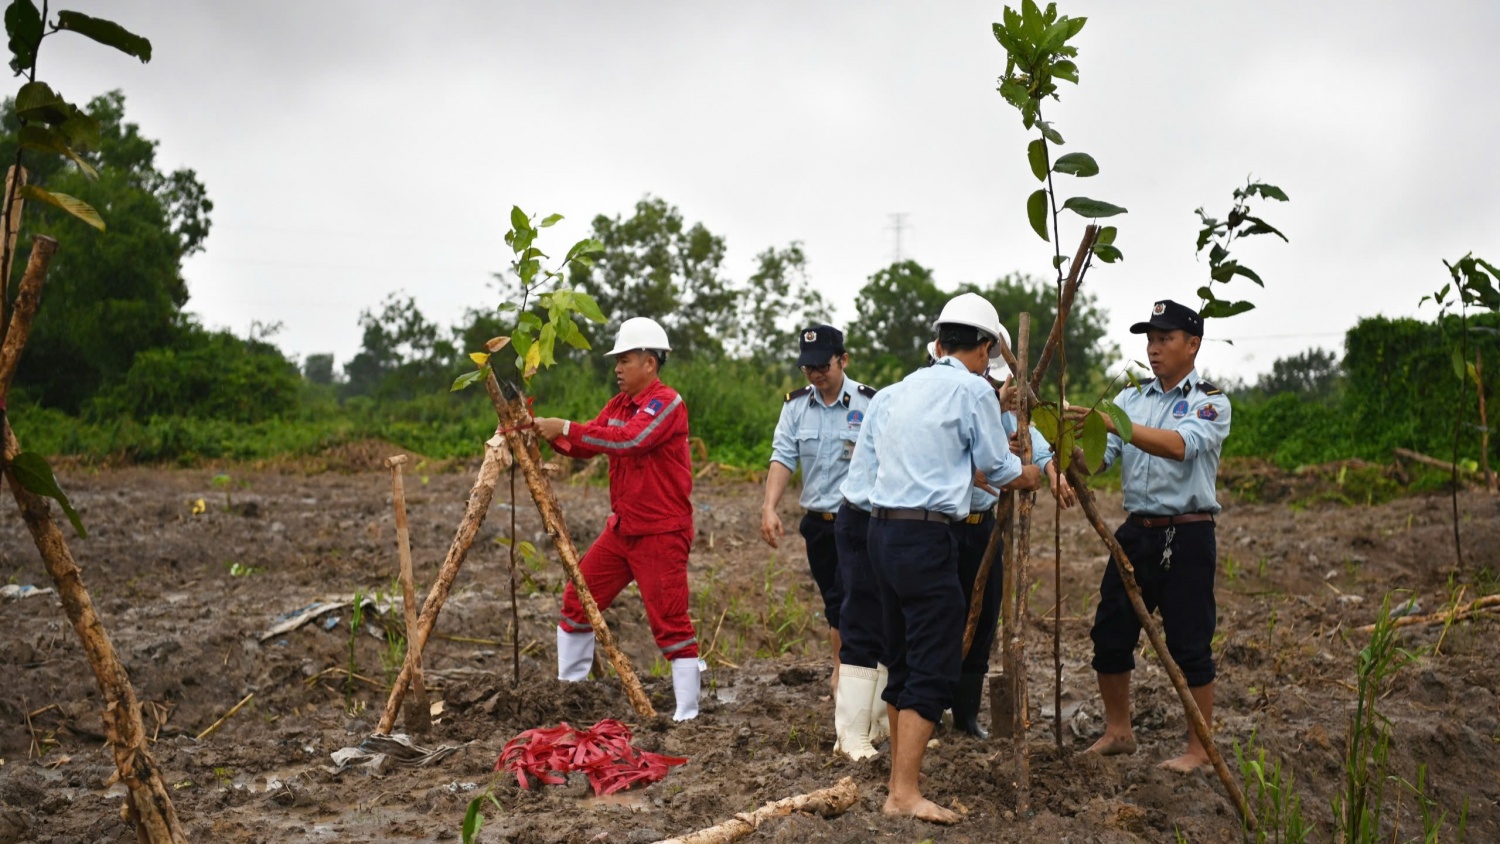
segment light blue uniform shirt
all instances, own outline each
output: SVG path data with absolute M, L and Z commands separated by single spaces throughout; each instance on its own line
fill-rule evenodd
M 1033 426 L 1030 430 L 1033 454 L 1032 464 L 1044 469 L 1054 456 L 1050 445 L 1037 429 Z M 982 488 L 975 486 L 971 495 L 970 512 L 977 513 L 991 509 L 999 499 L 995 496 Z M 1002 414 L 1002 418 L 1006 437 L 1006 444 L 1008 449 L 1009 438 L 1016 432 L 1018 422 L 1015 413 L 1007 411 Z M 999 487 L 991 481 L 991 486 Z
M 818 390 L 810 385 L 787 396 L 773 436 L 771 460 L 795 472 L 800 462 L 803 474 L 799 503 L 806 511 L 833 512 L 841 506 L 842 498 L 839 489 L 845 479 L 855 445 L 859 437 L 873 390 L 846 376 L 834 404 L 825 404 Z
M 1000 486 L 1018 478 L 1023 470 L 1019 459 L 1009 452 L 999 405 L 988 382 L 973 375 L 957 359 L 946 357 L 876 394 L 867 411 L 863 430 L 841 491 L 846 500 L 863 508 L 926 509 L 957 518 L 968 515 L 975 469 L 983 472 L 993 485 Z
M 1150 455 L 1112 434 L 1107 437 L 1105 468 L 1122 456 L 1123 508 L 1130 513 L 1150 515 L 1178 515 L 1197 512 L 1218 513 L 1221 508 L 1216 499 L 1215 486 L 1222 445 L 1231 428 L 1231 407 L 1229 398 L 1213 385 L 1200 379 L 1195 368 L 1174 388 L 1164 392 L 1158 379 L 1142 385 L 1139 391 L 1129 386 L 1115 400 L 1135 424 L 1175 431 L 1184 439 L 1184 459 L 1180 461 Z

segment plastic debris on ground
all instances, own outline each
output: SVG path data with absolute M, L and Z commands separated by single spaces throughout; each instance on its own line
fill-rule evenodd
M 670 767 L 685 764 L 687 759 L 638 750 L 631 745 L 632 733 L 626 725 L 614 719 L 605 719 L 586 729 L 576 729 L 564 721 L 554 728 L 539 728 L 523 732 L 506 744 L 494 769 L 514 772 L 522 789 L 530 789 L 533 776 L 540 783 L 558 785 L 566 783 L 566 774 L 577 771 L 584 773 L 596 796 L 608 795 L 641 784 L 647 784 L 665 779 Z
M 24 585 L 8 584 L 0 588 L 0 597 L 7 599 L 20 599 L 43 595 L 54 594 L 55 590 L 51 587 L 39 588 L 32 585 Z
M 408 767 L 423 767 L 432 765 L 443 760 L 458 750 L 459 746 L 441 745 L 430 750 L 414 744 L 409 736 L 402 734 L 380 735 L 376 733 L 363 741 L 358 746 L 342 748 L 331 754 L 335 766 L 327 769 L 335 775 L 351 768 L 363 768 L 367 774 L 382 775 L 397 765 Z

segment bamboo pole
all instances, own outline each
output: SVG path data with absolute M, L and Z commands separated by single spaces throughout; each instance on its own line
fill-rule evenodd
M 1468 604 L 1446 611 L 1420 616 L 1407 616 L 1392 620 L 1392 628 L 1443 623 L 1453 620 L 1463 620 L 1474 616 L 1478 611 L 1493 607 L 1500 607 L 1500 595 L 1490 595 L 1479 598 Z M 1356 633 L 1372 633 L 1375 628 L 1374 623 L 1355 628 Z
M 414 630 L 409 630 L 406 656 L 400 673 L 393 684 L 385 709 L 375 732 L 381 734 L 390 734 L 406 692 L 417 670 L 430 633 L 451 589 L 452 584 L 463 563 L 488 512 L 500 472 L 511 463 L 512 456 L 503 439 L 497 435 L 485 443 L 485 455 L 471 492 L 464 516 L 424 603 Z
M 766 820 L 785 816 L 794 812 L 814 812 L 825 817 L 837 816 L 850 808 L 858 797 L 858 789 L 852 777 L 844 777 L 833 786 L 813 792 L 767 803 L 753 812 L 739 815 L 729 821 L 679 837 L 659 840 L 656 844 L 727 844 L 751 834 Z
M 1162 663 L 1183 705 L 1190 728 L 1194 731 L 1208 754 L 1214 769 L 1248 828 L 1255 829 L 1257 821 L 1240 788 L 1228 769 L 1213 739 L 1212 732 L 1191 694 L 1185 678 L 1168 650 L 1160 627 L 1145 606 L 1128 556 L 1105 524 L 1085 479 L 1073 465 L 1067 469 L 1068 479 L 1074 487 L 1085 516 L 1109 549 L 1120 574 L 1126 593 L 1155 652 Z
M 1028 490 L 1017 493 L 1013 531 L 1016 555 L 1005 560 L 1006 581 L 1011 584 L 1010 597 L 1014 606 L 1011 615 L 1012 623 L 1006 643 L 1007 667 L 1012 685 L 1013 715 L 1014 786 L 1016 793 L 1016 813 L 1024 816 L 1029 810 L 1029 788 L 1030 784 L 1028 732 L 1029 722 L 1028 690 L 1025 649 L 1031 514 L 1036 492 Z M 1033 403 L 1024 393 L 1017 405 L 1017 436 L 1021 449 L 1021 459 L 1023 466 L 1031 463 L 1030 417 Z M 1020 316 L 1017 352 L 1019 371 L 1025 371 L 1029 359 L 1030 315 L 1024 312 Z
M 523 435 L 522 431 L 531 424 L 531 417 L 519 392 L 512 389 L 508 396 L 490 370 L 486 377 L 486 386 L 506 440 L 509 444 L 543 522 L 594 631 L 597 642 L 614 668 L 634 709 L 643 717 L 655 717 L 656 713 L 644 691 L 626 655 L 620 650 L 593 597 L 581 572 L 579 555 L 568 531 L 552 486 L 542 469 L 542 461 L 535 437 Z M 504 344 L 492 339 L 487 345 L 492 354 Z
M 0 463 L 23 518 L 57 590 L 67 616 L 79 636 L 106 704 L 101 718 L 120 781 L 126 786 L 128 795 L 123 811 L 141 844 L 185 844 L 186 840 L 156 761 L 148 749 L 141 712 L 127 673 L 120 663 L 64 539 L 52 517 L 47 499 L 28 490 L 8 467 L 22 449 L 3 412 L 5 398 L 40 303 L 40 295 L 50 260 L 59 247 L 55 239 L 36 236 L 0 351 Z
M 413 566 L 410 548 L 409 527 L 404 494 L 403 466 L 409 459 L 404 453 L 387 458 L 384 463 L 392 472 L 393 503 L 400 570 L 399 575 L 403 593 L 403 615 L 409 648 L 412 634 L 417 628 L 418 612 L 415 593 Z M 411 680 L 411 696 L 405 700 L 403 722 L 409 733 L 420 735 L 428 733 L 432 726 L 430 701 L 424 685 L 421 658 L 419 653 L 414 663 Z

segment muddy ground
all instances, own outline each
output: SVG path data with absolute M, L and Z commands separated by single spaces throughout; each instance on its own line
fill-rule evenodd
M 646 842 L 708 826 L 770 801 L 855 777 L 861 794 L 852 811 L 833 819 L 799 816 L 768 822 L 749 840 L 811 842 L 914 841 L 1237 841 L 1241 837 L 1234 811 L 1214 777 L 1165 773 L 1155 764 L 1179 751 L 1185 729 L 1175 693 L 1153 657 L 1142 660 L 1134 700 L 1139 754 L 1105 759 L 1080 754 L 1102 727 L 1088 658 L 1088 618 L 1105 552 L 1080 515 L 1062 519 L 1064 748 L 1057 751 L 1051 733 L 1052 507 L 1038 501 L 1029 657 L 1036 723 L 1030 733 L 1033 814 L 1015 817 L 1010 742 L 941 734 L 925 765 L 927 793 L 965 815 L 952 829 L 882 816 L 886 756 L 862 765 L 833 756 L 825 636 L 794 529 L 795 494 L 784 502 L 790 541 L 774 553 L 757 539 L 759 487 L 751 481 L 707 478 L 697 487 L 698 537 L 692 560 L 693 611 L 708 663 L 703 716 L 685 725 L 637 719 L 612 679 L 568 686 L 553 680 L 553 633 L 562 578 L 555 562 L 520 571 L 520 680 L 514 683 L 507 551 L 493 540 L 511 532 L 506 482 L 441 618 L 425 662 L 443 713 L 425 744 L 460 748 L 437 765 L 372 775 L 327 772 L 331 753 L 367 737 L 378 719 L 392 671 L 388 641 L 363 631 L 351 637 L 348 607 L 261 642 L 275 618 L 327 596 L 389 595 L 397 567 L 389 480 L 375 447 L 311 466 L 65 470 L 60 478 L 89 526 L 89 539 L 71 543 L 97 607 L 144 705 L 147 730 L 190 839 L 215 842 L 456 841 L 467 803 L 490 785 L 504 812 L 491 808 L 479 840 L 489 842 Z M 1228 503 L 1220 520 L 1218 733 L 1223 748 L 1251 740 L 1291 766 L 1316 841 L 1328 840 L 1361 634 L 1387 590 L 1409 590 L 1425 611 L 1440 610 L 1460 584 L 1467 598 L 1499 590 L 1500 502 L 1479 492 L 1461 497 L 1463 539 L 1470 564 L 1454 578 L 1450 502 L 1446 496 L 1409 497 L 1375 506 Z M 122 786 L 108 784 L 113 766 L 100 737 L 99 694 L 76 636 L 53 595 L 0 600 L 0 842 L 133 842 L 120 816 Z M 1500 725 L 1497 616 L 1453 626 L 1411 629 L 1404 643 L 1430 649 L 1386 688 L 1379 707 L 1393 724 L 1393 773 L 1412 781 L 1423 762 L 1436 803 L 1454 813 L 1468 800 L 1468 841 L 1500 841 Z M 582 780 L 530 793 L 490 771 L 503 744 L 523 729 L 611 718 L 631 724 L 639 747 L 690 758 L 658 784 L 613 800 L 594 800 Z M 412 539 L 424 594 L 459 521 L 475 466 L 422 466 L 407 476 Z M 671 687 L 650 638 L 638 597 L 629 591 L 608 615 L 660 711 L 671 712 Z M 0 510 L 0 574 L 16 585 L 50 586 L 24 525 L 8 501 Z M 584 544 L 598 532 L 607 513 L 606 489 L 558 482 L 571 533 Z M 1400 841 L 1419 833 L 1412 797 L 1393 783 L 1387 801 L 1401 804 Z M 521 483 L 517 533 L 549 550 Z M 252 692 L 251 702 L 202 741 L 194 737 Z M 1100 504 L 1115 519 L 1119 494 L 1104 492 Z M 401 625 L 376 612 L 370 630 Z

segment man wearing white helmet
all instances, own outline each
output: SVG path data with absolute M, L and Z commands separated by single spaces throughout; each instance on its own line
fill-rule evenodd
M 918 782 L 921 762 L 935 722 L 951 704 L 962 666 L 962 634 L 967 610 L 959 580 L 957 546 L 950 525 L 969 516 L 970 492 L 978 471 L 986 482 L 1004 488 L 1035 489 L 1041 474 L 1036 466 L 1023 466 L 1005 445 L 999 405 L 987 382 L 971 376 L 984 372 L 991 357 L 998 357 L 999 319 L 993 305 L 975 294 L 963 294 L 949 301 L 936 323 L 938 361 L 876 394 L 870 405 L 842 492 L 849 502 L 867 502 L 871 514 L 867 547 L 879 590 L 889 679 L 882 696 L 888 710 L 893 754 L 884 813 L 952 824 L 959 816 L 923 797 Z
M 656 321 L 639 316 L 622 322 L 613 350 L 619 394 L 610 400 L 594 420 L 586 423 L 553 418 L 536 418 L 535 427 L 561 455 L 584 458 L 608 455 L 611 509 L 604 531 L 579 564 L 586 583 L 602 612 L 633 579 L 637 584 L 656 643 L 671 666 L 676 705 L 675 721 L 697 717 L 700 688 L 699 648 L 688 612 L 687 562 L 694 532 L 691 501 L 692 476 L 688 437 L 688 412 L 677 392 L 659 381 L 658 374 L 671 348 L 666 333 Z M 593 659 L 594 633 L 571 582 L 566 588 L 557 635 L 559 680 L 586 680 Z

